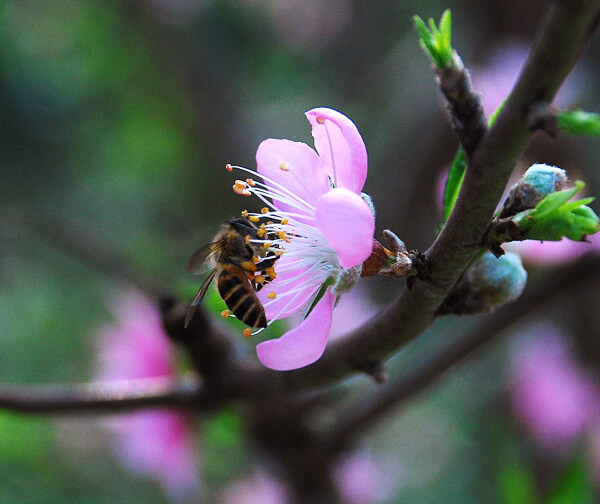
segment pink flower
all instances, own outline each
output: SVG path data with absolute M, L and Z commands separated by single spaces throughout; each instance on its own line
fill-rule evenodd
M 199 481 L 197 473 L 198 463 L 190 424 L 185 416 L 179 413 L 160 410 L 128 414 L 124 416 L 112 418 L 105 424 L 115 435 L 115 447 L 119 461 L 131 472 L 140 476 L 154 478 L 160 481 L 171 498 L 177 501 L 185 500 L 195 495 L 199 489 Z M 131 292 L 118 298 L 112 308 L 118 323 L 102 327 L 98 332 L 98 368 L 95 379 L 102 381 L 122 381 L 123 387 L 127 389 L 127 380 L 175 376 L 173 348 L 164 331 L 158 311 L 154 305 L 139 293 Z
M 316 108 L 307 112 L 317 152 L 306 144 L 283 139 L 267 139 L 260 144 L 256 154 L 258 173 L 243 167 L 234 168 L 262 177 L 263 184 L 250 179 L 246 182 L 237 181 L 234 190 L 240 194 L 258 196 L 267 206 L 262 214 L 248 214 L 252 220 L 267 219 L 264 236 L 252 241 L 281 256 L 275 263 L 276 278 L 258 293 L 270 322 L 299 312 L 306 316 L 301 323 L 278 339 L 270 340 L 257 345 L 257 355 L 265 366 L 278 370 L 296 369 L 313 363 L 323 354 L 330 331 L 333 307 L 337 298 L 352 288 L 359 279 L 362 262 L 371 255 L 375 221 L 368 197 L 361 192 L 367 175 L 367 152 L 363 141 L 354 123 L 339 112 L 325 108 Z
M 513 367 L 513 383 L 511 391 L 511 398 L 514 409 L 523 425 L 541 445 L 549 449 L 561 451 L 569 447 L 578 438 L 583 435 L 585 429 L 600 411 L 599 395 L 593 380 L 572 358 L 564 340 L 556 335 L 528 339 L 516 358 Z

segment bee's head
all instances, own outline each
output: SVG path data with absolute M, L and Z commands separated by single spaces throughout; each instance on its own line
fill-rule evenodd
M 249 235 L 254 236 L 256 232 L 256 227 L 248 218 L 242 217 L 237 217 L 229 221 L 230 226 L 235 230 L 244 236 Z

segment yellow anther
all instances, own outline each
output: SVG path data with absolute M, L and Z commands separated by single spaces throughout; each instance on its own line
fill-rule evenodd
M 260 259 L 256 256 L 253 256 L 252 260 L 254 263 L 254 264 L 258 263 Z
M 261 209 L 261 213 L 264 214 L 268 213 L 269 211 L 270 210 L 266 207 L 264 207 Z
M 257 234 L 258 238 L 263 238 L 267 232 L 266 230 L 267 229 L 261 228 L 257 230 Z
M 271 247 L 273 245 L 270 243 L 264 243 L 261 248 L 265 250 Z
M 265 281 L 265 277 L 261 275 L 257 275 L 256 277 L 255 275 L 255 281 L 260 284 L 263 284 Z
M 272 267 L 265 268 L 264 271 L 269 277 L 274 278 L 276 277 L 276 272 L 275 274 L 274 266 L 270 266 Z
M 322 125 L 325 124 L 325 118 L 321 116 L 318 116 L 316 119 L 317 122 Z
M 289 241 L 289 239 L 287 237 L 287 235 L 286 231 L 279 231 L 278 230 L 277 235 L 280 239 L 285 241 Z
M 266 226 L 263 222 L 260 226 L 260 229 L 265 229 Z
M 243 330 L 243 334 L 245 338 L 249 338 L 251 335 L 251 330 L 250 328 L 246 328 Z
M 236 184 L 233 185 L 233 190 L 236 194 L 244 196 L 249 196 L 251 195 L 250 191 L 245 187 L 247 186 L 242 187 Z
M 245 238 L 245 244 L 248 245 L 250 243 L 251 239 L 250 235 L 247 235 Z
M 254 187 L 256 184 L 256 182 L 251 178 L 247 178 L 246 181 L 246 183 L 250 186 Z
M 289 222 L 290 221 L 286 218 L 281 221 L 281 225 L 287 225 Z
M 284 161 L 280 163 L 279 168 L 284 171 L 289 171 L 290 168 L 289 163 Z
M 253 262 L 249 261 L 245 261 L 241 263 L 241 267 L 245 270 L 251 272 L 255 272 L 257 269 L 256 265 Z
M 244 217 L 248 217 L 248 212 L 247 210 L 243 210 L 241 213 L 242 216 Z
M 249 217 L 250 221 L 255 222 L 259 222 L 259 220 L 260 220 L 258 216 L 253 215 Z
M 226 170 L 231 172 L 232 170 L 233 172 L 233 168 L 232 165 L 228 163 L 227 165 L 226 163 Z
M 267 296 L 269 299 L 273 299 L 276 298 L 276 293 L 274 292 L 270 292 Z
M 224 318 L 228 318 L 230 315 L 230 311 L 228 310 L 223 310 L 220 315 Z

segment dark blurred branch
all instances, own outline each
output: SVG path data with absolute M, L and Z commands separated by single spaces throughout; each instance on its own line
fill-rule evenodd
M 71 221 L 61 220 L 46 213 L 40 216 L 34 216 L 21 213 L 13 215 L 5 216 L 0 222 L 0 227 L 6 234 L 18 236 L 23 233 L 34 234 L 53 247 L 60 250 L 101 273 L 115 280 L 128 283 L 153 297 L 158 297 L 169 290 L 164 286 L 151 280 L 141 272 L 136 270 L 127 260 L 124 256 L 105 243 L 100 236 L 93 234 L 86 228 Z
M 460 362 L 482 348 L 502 332 L 545 304 L 567 294 L 564 289 L 567 284 L 570 290 L 576 290 L 591 282 L 598 282 L 600 275 L 600 255 L 589 254 L 578 261 L 552 270 L 552 273 L 547 275 L 532 289 L 527 289 L 517 301 L 504 307 L 488 318 L 473 332 L 449 347 L 444 348 L 421 364 L 414 371 L 380 388 L 358 404 L 353 404 L 337 414 L 339 419 L 330 429 L 330 435 L 326 437 L 334 450 L 342 447 L 361 432 L 373 427 L 374 422 L 398 408 L 415 395 L 433 383 Z
M 205 390 L 195 378 L 189 377 L 179 382 L 169 378 L 144 379 L 108 382 L 101 382 L 69 387 L 65 386 L 32 386 L 0 385 L 0 409 L 29 414 L 94 414 L 123 412 L 153 408 L 181 408 L 197 410 L 209 410 L 217 403 Z

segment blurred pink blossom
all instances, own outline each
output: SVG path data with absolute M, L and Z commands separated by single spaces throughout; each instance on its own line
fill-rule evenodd
M 510 92 L 517 80 L 527 56 L 529 48 L 525 42 L 520 40 L 506 40 L 487 52 L 492 55 L 485 66 L 472 66 L 470 70 L 474 89 L 481 95 L 481 101 L 485 112 L 488 117 L 497 109 Z M 558 107 L 566 107 L 574 103 L 582 88 L 583 77 L 580 71 L 576 71 L 567 80 L 556 97 L 555 102 Z
M 333 477 L 344 503 L 349 504 L 374 504 L 382 502 L 387 496 L 379 469 L 371 456 L 365 452 L 361 452 L 340 456 L 333 464 Z M 244 479 L 237 481 L 226 488 L 221 497 L 220 504 L 286 504 L 291 502 L 288 491 L 282 482 L 265 472 L 259 470 L 254 474 Z
M 528 337 L 513 358 L 512 371 L 511 402 L 517 417 L 525 428 L 540 445 L 549 450 L 558 451 L 565 450 L 584 434 L 585 430 L 600 412 L 600 395 L 592 376 L 587 372 L 573 359 L 566 341 L 556 334 L 550 333 L 540 336 Z
M 225 489 L 219 504 L 287 504 L 289 501 L 287 491 L 282 483 L 267 473 L 262 471 L 254 474 L 247 478 L 234 482 Z
M 342 456 L 335 462 L 334 477 L 343 499 L 346 504 L 372 504 L 383 502 L 387 498 L 385 485 L 383 485 L 381 473 L 374 460 L 367 452 L 358 452 Z
M 104 423 L 114 435 L 114 444 L 118 459 L 127 469 L 138 476 L 154 478 L 161 483 L 170 497 L 176 501 L 186 501 L 197 494 L 200 488 L 198 473 L 198 462 L 191 424 L 185 416 L 177 412 L 152 410 L 111 418 Z M 110 306 L 117 323 L 101 327 L 98 332 L 97 353 L 97 370 L 95 378 L 100 381 L 123 381 L 123 386 L 127 387 L 127 380 L 146 378 L 168 377 L 176 375 L 172 345 L 164 331 L 158 310 L 153 303 L 137 292 L 130 292 L 116 298 Z
M 573 260 L 589 252 L 591 253 L 600 254 L 600 233 L 588 237 L 589 242 L 577 242 L 564 238 L 560 241 L 547 241 L 527 240 L 520 242 L 511 242 L 502 246 L 507 251 L 515 252 L 520 255 L 524 263 L 540 265 L 552 265 L 561 264 L 566 261 Z

